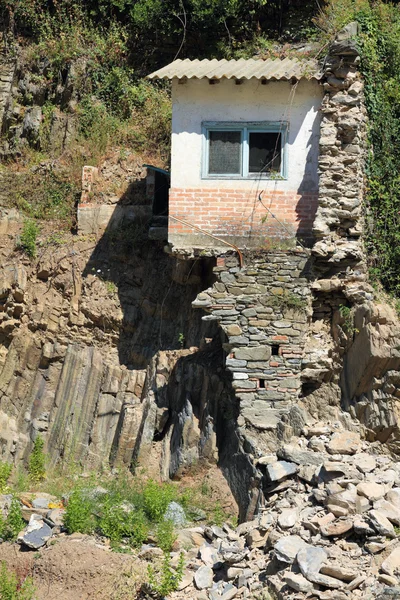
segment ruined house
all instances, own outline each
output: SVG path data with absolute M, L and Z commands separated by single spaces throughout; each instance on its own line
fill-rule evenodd
M 316 61 L 302 61 L 287 58 L 262 60 L 178 60 L 149 75 L 150 79 L 171 80 L 173 109 L 172 127 L 171 185 L 169 195 L 168 242 L 177 247 L 211 248 L 222 244 L 217 238 L 242 247 L 263 246 L 266 237 L 293 237 L 310 238 L 318 201 L 318 142 L 320 127 L 320 107 L 323 95 L 320 70 Z

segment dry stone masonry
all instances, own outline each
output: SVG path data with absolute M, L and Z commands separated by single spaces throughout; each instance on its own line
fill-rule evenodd
M 338 41 L 331 46 L 329 54 L 324 63 L 325 95 L 321 108 L 321 126 L 319 167 L 320 173 L 319 204 L 313 230 L 316 240 L 313 248 L 317 269 L 331 277 L 337 274 L 348 279 L 350 275 L 358 278 L 365 269 L 362 241 L 364 211 L 363 207 L 364 175 L 367 119 L 363 93 L 363 84 L 358 67 L 360 58 L 353 39 L 357 33 L 357 24 L 351 24 L 338 35 Z
M 219 257 L 214 272 L 218 280 L 212 287 L 198 295 L 193 305 L 210 313 L 202 320 L 217 320 L 222 330 L 226 370 L 230 375 L 232 390 L 239 402 L 237 425 L 242 445 L 246 452 L 257 458 L 276 447 L 277 441 L 300 432 L 303 423 L 301 411 L 297 406 L 301 388 L 301 362 L 305 344 L 308 319 L 311 313 L 311 294 L 308 281 L 308 255 L 306 251 L 295 250 L 288 252 L 263 253 L 246 258 L 246 266 L 240 268 L 238 258 L 232 253 Z

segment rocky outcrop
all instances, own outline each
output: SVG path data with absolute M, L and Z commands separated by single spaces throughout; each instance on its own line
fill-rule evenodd
M 0 54 L 0 134 L 3 129 L 3 121 L 5 113 L 8 108 L 10 99 L 10 95 L 15 71 L 16 65 L 15 61 L 11 60 Z
M 1 237 L 2 268 L 0 272 L 0 328 L 1 344 L 0 367 L 0 445 L 2 458 L 16 463 L 26 457 L 38 432 L 46 440 L 46 449 L 53 463 L 72 460 L 95 467 L 104 463 L 130 465 L 142 435 L 141 427 L 144 409 L 153 393 L 167 386 L 168 377 L 153 382 L 151 370 L 146 373 L 146 368 L 159 351 L 169 347 L 178 349 L 166 358 L 163 354 L 156 361 L 168 364 L 167 377 L 181 356 L 196 351 L 178 350 L 186 343 L 201 342 L 208 329 L 213 334 L 212 324 L 202 323 L 200 314 L 191 315 L 191 302 L 207 277 L 202 264 L 185 264 L 183 270 L 159 248 L 144 241 L 134 255 L 130 248 L 114 247 L 106 233 L 94 250 L 92 242 L 83 239 L 77 240 L 66 234 L 64 243 L 57 246 L 44 244 L 37 259 L 32 262 L 10 248 L 8 236 Z M 180 312 L 174 310 L 179 298 Z M 163 432 L 164 422 L 156 426 Z

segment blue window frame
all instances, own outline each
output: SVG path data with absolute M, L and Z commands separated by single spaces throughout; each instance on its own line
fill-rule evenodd
M 203 137 L 202 178 L 213 179 L 254 179 L 263 178 L 268 179 L 287 178 L 287 148 L 288 122 L 205 122 L 202 125 Z

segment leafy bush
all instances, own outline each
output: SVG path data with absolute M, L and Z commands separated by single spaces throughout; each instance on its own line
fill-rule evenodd
M 0 462 L 0 493 L 4 493 L 6 491 L 7 487 L 7 483 L 12 471 L 12 465 L 8 463 L 1 461 Z
M 0 567 L 0 598 L 3 600 L 33 600 L 35 596 L 35 590 L 33 583 L 32 577 L 28 576 L 21 580 L 16 573 L 9 571 L 5 562 L 2 560 Z
M 174 544 L 177 538 L 177 536 L 174 530 L 174 523 L 170 520 L 162 520 L 158 525 L 156 531 L 156 537 L 158 546 L 165 552 L 171 552 Z
M 44 442 L 43 438 L 39 435 L 35 438 L 33 449 L 30 455 L 28 465 L 28 471 L 30 479 L 34 482 L 38 482 L 42 481 L 45 477 L 45 463 L 46 459 L 43 448 L 44 448 Z
M 64 525 L 68 533 L 72 533 L 77 532 L 89 534 L 93 533 L 96 527 L 96 519 L 93 513 L 93 504 L 91 499 L 80 489 L 76 489 L 69 496 L 64 517 Z
M 182 581 L 184 568 L 184 556 L 182 552 L 179 558 L 179 562 L 175 570 L 171 566 L 171 562 L 170 553 L 164 551 L 163 559 L 159 570 L 157 572 L 152 565 L 148 565 L 148 574 L 149 584 L 152 589 L 163 598 L 167 596 L 178 589 L 180 582 Z
M 28 217 L 26 224 L 26 236 L 22 241 L 30 251 L 36 252 L 36 238 L 39 233 L 39 229 L 33 219 L 58 219 L 66 222 L 71 227 L 74 211 L 74 207 L 78 192 L 78 185 L 71 181 L 73 174 L 70 170 L 67 180 L 65 173 L 63 177 L 51 171 L 44 173 L 29 171 L 17 176 L 11 172 L 5 174 L 4 180 L 9 192 L 8 201 L 10 205 L 15 207 Z M 81 175 L 81 166 L 79 165 L 79 178 Z M 69 165 L 72 170 L 76 165 Z
M 32 219 L 28 219 L 24 221 L 24 222 L 18 245 L 29 257 L 34 258 L 37 252 L 37 237 L 39 233 L 39 229 L 36 223 Z
M 165 513 L 169 503 L 177 498 L 177 492 L 173 485 L 167 484 L 160 485 L 152 480 L 149 480 L 145 485 L 143 491 L 144 509 L 147 515 L 152 521 L 157 522 L 161 521 Z
M 0 510 L 0 537 L 6 540 L 15 540 L 20 532 L 25 526 L 25 522 L 22 517 L 21 506 L 19 500 L 13 496 L 11 503 L 6 519 L 5 520 Z M 2 598 L 1 594 L 0 598 Z
M 120 504 L 116 503 L 116 499 L 108 494 L 101 508 L 101 516 L 99 520 L 99 528 L 102 534 L 107 537 L 113 542 L 119 544 L 124 538 L 133 546 L 140 547 L 146 539 L 148 534 L 148 528 L 144 513 L 128 506 L 125 507 Z

